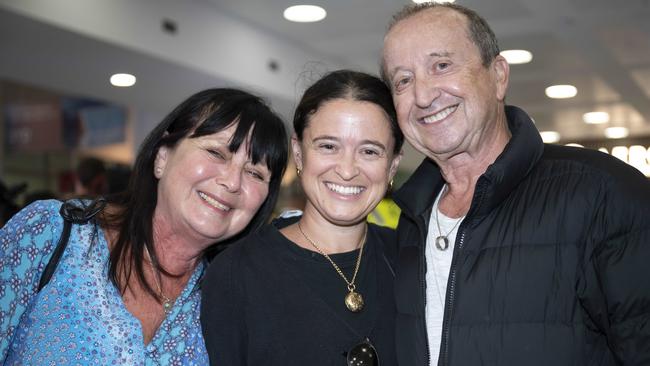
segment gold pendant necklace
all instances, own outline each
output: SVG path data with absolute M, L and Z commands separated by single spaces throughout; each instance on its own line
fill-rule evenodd
M 146 246 L 144 248 L 148 258 L 149 258 L 149 263 L 156 285 L 158 289 L 158 293 L 162 300 L 162 305 L 165 316 L 168 316 L 171 312 L 175 301 L 166 296 L 165 295 L 162 290 L 161 282 L 159 278 L 160 274 L 153 265 L 151 256 Z
M 303 230 L 299 220 L 298 225 L 299 230 L 305 239 L 322 255 L 329 261 L 337 272 L 347 284 L 348 293 L 345 297 L 345 304 L 348 310 L 356 313 L 362 310 L 364 306 L 364 300 L 360 293 L 356 292 L 356 287 L 354 283 L 359 269 L 366 237 L 367 233 L 367 224 L 365 227 L 364 234 L 361 240 L 359 253 L 353 275 L 352 280 L 349 281 L 337 264 L 313 241 L 307 236 Z

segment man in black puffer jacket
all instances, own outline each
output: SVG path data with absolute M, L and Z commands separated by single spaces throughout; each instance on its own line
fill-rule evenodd
M 458 5 L 429 3 L 409 6 L 396 16 L 385 38 L 382 73 L 392 90 L 400 126 L 409 142 L 428 157 L 394 197 L 402 211 L 398 231 L 400 245 L 395 289 L 397 308 L 397 353 L 401 366 L 440 365 L 474 366 L 479 365 L 650 365 L 650 184 L 642 174 L 618 160 L 596 151 L 543 144 L 533 122 L 522 109 L 504 105 L 509 69 L 486 22 L 474 12 Z

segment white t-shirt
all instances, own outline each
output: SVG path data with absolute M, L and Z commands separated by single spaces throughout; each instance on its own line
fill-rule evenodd
M 427 271 L 426 276 L 426 302 L 425 313 L 430 359 L 430 365 L 434 366 L 438 364 L 441 342 L 443 321 L 447 286 L 457 233 L 463 217 L 459 218 L 450 218 L 438 211 L 438 204 L 443 192 L 446 192 L 444 187 L 438 196 L 434 204 L 429 222 L 425 251 Z M 434 243 L 438 236 L 448 233 L 449 247 L 443 251 L 438 249 Z M 438 229 L 437 221 L 441 229 Z M 436 222 L 436 213 L 438 217 Z

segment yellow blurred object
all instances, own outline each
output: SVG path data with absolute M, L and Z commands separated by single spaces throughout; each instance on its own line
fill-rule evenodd
M 383 226 L 389 227 L 395 229 L 398 223 L 400 212 L 401 212 L 399 208 L 392 199 L 384 198 L 373 211 L 369 214 L 367 218 L 368 222 Z

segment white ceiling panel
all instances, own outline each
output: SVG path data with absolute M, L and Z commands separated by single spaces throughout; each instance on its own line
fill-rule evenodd
M 287 0 L 57 0 L 56 5 L 47 0 L 0 0 L 0 77 L 77 94 L 83 94 L 145 109 L 166 110 L 191 91 L 214 85 L 244 86 L 268 95 L 287 118 L 305 86 L 332 68 L 344 67 L 376 72 L 385 29 L 392 15 L 409 1 L 403 0 L 318 0 L 328 13 L 326 20 L 312 24 L 291 23 L 282 18 L 284 8 L 297 3 Z M 531 64 L 512 66 L 508 102 L 524 108 L 535 118 L 540 129 L 556 129 L 561 135 L 575 140 L 600 138 L 607 125 L 589 126 L 582 123 L 582 113 L 603 108 L 613 114 L 610 124 L 630 127 L 632 136 L 650 136 L 650 0 L 457 0 L 458 4 L 472 7 L 487 19 L 499 38 L 502 49 L 523 48 L 534 53 Z M 139 74 L 137 87 L 127 90 L 119 90 L 106 86 L 106 74 L 125 65 Z M 549 100 L 543 90 L 552 83 L 573 84 L 578 88 L 578 96 L 567 100 Z M 177 22 L 178 31 L 175 36 L 164 34 L 159 27 L 164 18 Z M 266 66 L 276 60 L 278 67 L 274 72 Z

